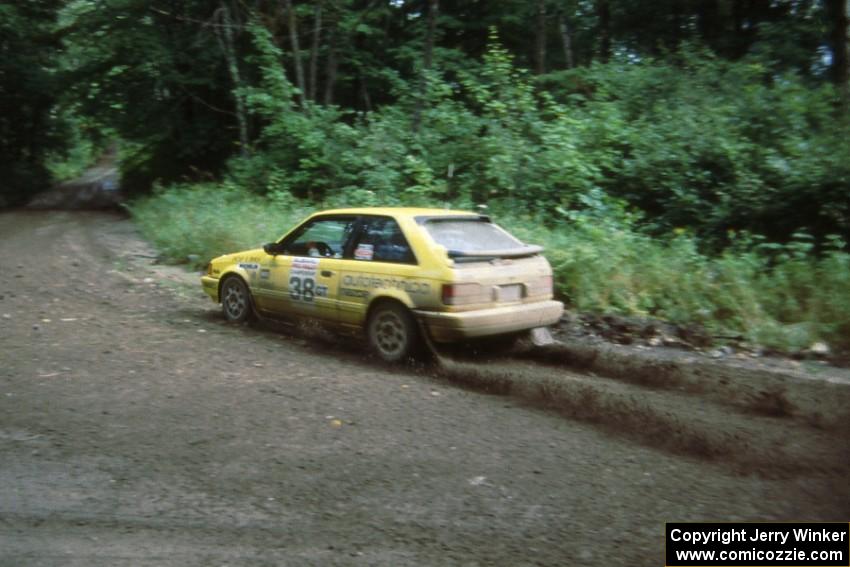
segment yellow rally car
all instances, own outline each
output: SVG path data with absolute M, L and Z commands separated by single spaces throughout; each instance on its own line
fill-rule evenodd
M 423 332 L 434 342 L 448 342 L 481 337 L 508 335 L 555 323 L 562 316 L 563 304 L 553 300 L 552 268 L 541 254 L 542 247 L 524 244 L 480 214 L 436 209 L 398 208 L 357 208 L 326 211 L 314 214 L 277 241 L 256 249 L 213 258 L 202 280 L 203 290 L 216 302 L 220 302 L 227 320 L 242 323 L 258 314 L 268 316 L 294 316 L 318 320 L 336 330 L 364 332 L 373 351 L 384 360 L 395 362 L 413 355 L 422 346 Z

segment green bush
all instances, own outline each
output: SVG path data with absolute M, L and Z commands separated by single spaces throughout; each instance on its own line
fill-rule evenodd
M 130 210 L 145 236 L 154 244 L 165 259 L 175 263 L 188 263 L 201 268 L 209 259 L 223 254 L 260 246 L 276 239 L 311 212 L 311 208 L 295 200 L 286 193 L 275 193 L 268 197 L 261 197 L 238 188 L 232 184 L 188 184 L 159 188 L 150 196 L 136 200 L 130 205 Z
M 263 126 L 253 155 L 232 161 L 230 171 L 236 182 L 260 193 L 282 190 L 313 201 L 395 204 L 487 204 L 521 210 L 549 222 L 560 219 L 559 209 L 581 211 L 600 194 L 622 200 L 643 215 L 639 231 L 662 236 L 681 226 L 698 236 L 700 246 L 720 250 L 729 244 L 729 231 L 763 234 L 773 241 L 787 241 L 796 230 L 814 235 L 820 244 L 830 233 L 850 237 L 850 137 L 848 118 L 836 114 L 837 93 L 830 85 L 810 86 L 794 74 L 778 75 L 757 60 L 732 62 L 715 58 L 711 53 L 687 46 L 668 58 L 614 61 L 534 79 L 517 66 L 494 34 L 484 60 L 449 78 L 435 71 L 427 73 L 424 93 L 418 83 L 396 82 L 396 103 L 362 115 L 311 103 L 302 109 L 293 103 L 293 90 L 279 62 L 281 54 L 263 27 L 251 26 L 261 78 L 257 86 L 243 90 L 248 106 Z

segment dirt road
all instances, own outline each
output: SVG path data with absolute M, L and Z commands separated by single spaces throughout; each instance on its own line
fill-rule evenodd
M 355 345 L 339 345 L 278 329 L 228 326 L 191 278 L 151 263 L 151 253 L 127 220 L 104 213 L 12 212 L 0 216 L 0 565 L 120 566 L 305 565 L 663 565 L 663 522 L 717 520 L 849 520 L 847 416 L 773 416 L 700 392 L 578 374 L 526 359 L 465 360 L 442 369 L 391 369 L 364 358 Z M 489 385 L 519 375 L 552 376 L 576 389 L 574 403 L 551 408 Z

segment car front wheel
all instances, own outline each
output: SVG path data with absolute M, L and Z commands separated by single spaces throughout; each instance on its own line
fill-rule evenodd
M 249 290 L 243 280 L 235 276 L 227 278 L 222 284 L 221 291 L 221 302 L 224 315 L 228 321 L 236 323 L 241 323 L 252 319 L 254 314 Z
M 419 335 L 417 324 L 408 310 L 399 304 L 393 303 L 384 303 L 375 307 L 368 320 L 367 329 L 369 344 L 373 352 L 386 362 L 396 363 L 415 356 L 420 348 Z

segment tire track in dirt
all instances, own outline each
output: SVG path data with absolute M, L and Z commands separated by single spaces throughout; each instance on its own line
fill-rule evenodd
M 850 461 L 850 422 L 829 414 L 829 427 L 800 415 L 755 410 L 750 402 L 744 404 L 705 394 L 705 390 L 683 387 L 679 381 L 654 381 L 614 378 L 579 372 L 551 363 L 542 349 L 542 362 L 535 359 L 535 351 L 519 349 L 520 355 L 458 354 L 456 348 L 450 354 L 440 351 L 435 360 L 406 369 L 395 367 L 394 371 L 403 372 L 493 395 L 515 398 L 535 407 L 556 413 L 567 419 L 590 424 L 609 435 L 640 443 L 644 446 L 680 456 L 699 459 L 730 470 L 736 474 L 756 474 L 768 478 L 792 478 L 799 475 L 841 473 Z M 353 361 L 362 361 L 362 345 L 354 340 L 342 340 L 312 325 L 285 325 L 266 320 L 259 328 L 291 336 L 319 356 L 330 348 Z M 376 367 L 386 367 L 382 362 L 371 360 Z
M 850 459 L 850 421 L 844 413 L 826 415 L 817 422 L 789 411 L 774 411 L 775 407 L 784 407 L 782 400 L 747 400 L 722 398 L 718 392 L 707 394 L 704 388 L 686 388 L 678 381 L 664 378 L 657 380 L 622 375 L 612 378 L 587 373 L 581 374 L 551 363 L 545 349 L 537 359 L 534 350 L 526 350 L 521 357 L 501 356 L 473 362 L 463 357 L 442 357 L 434 376 L 468 387 L 498 395 L 514 396 L 556 412 L 570 419 L 592 424 L 609 433 L 676 454 L 704 459 L 743 474 L 755 473 L 766 476 L 794 476 L 803 473 L 834 473 L 844 470 Z M 837 390 L 850 402 L 850 388 Z M 732 390 L 725 385 L 723 390 L 728 393 Z
M 516 353 L 519 358 L 554 367 L 593 373 L 600 376 L 651 388 L 684 391 L 747 412 L 779 417 L 793 416 L 818 427 L 841 426 L 850 420 L 850 371 L 816 365 L 792 367 L 786 363 L 774 369 L 769 364 L 751 360 L 714 361 L 695 354 L 673 350 L 657 349 L 651 352 L 619 348 L 613 345 L 595 345 L 578 342 L 573 344 L 560 343 L 536 349 L 521 349 Z

